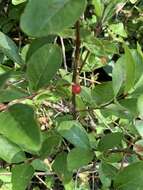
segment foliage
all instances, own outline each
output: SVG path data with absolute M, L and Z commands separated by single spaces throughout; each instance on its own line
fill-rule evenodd
M 2 190 L 48 189 L 83 190 L 97 189 L 102 190 L 142 190 L 143 162 L 143 50 L 143 0 L 23 0 L 0 0 L 0 157 L 1 161 L 0 178 L 0 185 Z

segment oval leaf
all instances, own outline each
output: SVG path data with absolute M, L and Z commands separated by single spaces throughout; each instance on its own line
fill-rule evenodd
M 94 155 L 92 151 L 90 150 L 83 149 L 79 148 L 76 148 L 72 149 L 68 155 L 67 160 L 68 170 L 71 171 L 78 169 L 81 167 L 85 166 L 86 165 L 92 160 Z
M 62 54 L 61 50 L 57 45 L 47 44 L 46 44 L 33 53 L 31 57 L 29 59 L 27 65 L 27 74 L 30 86 L 33 90 L 37 90 L 48 85 L 50 81 L 56 73 L 59 68 L 60 68 L 62 60 Z
M 62 122 L 61 122 L 58 128 L 58 131 L 62 137 L 63 136 L 66 139 L 71 143 L 77 147 L 82 148 L 89 149 L 90 147 L 89 139 L 88 138 L 87 134 L 85 130 L 81 125 L 79 122 L 73 121 L 64 121 Z
M 79 0 L 81 1 L 73 0 L 59 0 L 61 1 L 53 0 L 33 0 L 29 1 L 21 18 L 21 27 L 23 31 L 29 35 L 39 37 L 46 36 L 49 34 L 56 34 L 73 25 L 78 19 L 81 16 L 85 9 L 86 5 L 86 0 Z M 34 17 L 34 21 L 33 23 L 33 19 Z
M 113 148 L 121 144 L 121 142 L 123 138 L 123 137 L 122 133 L 117 132 L 115 133 L 108 134 L 101 138 L 100 142 L 99 140 L 98 149 L 101 151 L 105 151 L 109 149 Z
M 118 190 L 142 190 L 143 184 L 143 162 L 141 161 L 142 162 L 137 162 L 128 166 L 119 172 L 116 177 L 114 183 L 115 188 Z
M 0 132 L 10 140 L 25 149 L 29 151 L 29 150 L 33 151 L 37 151 L 40 149 L 41 143 L 41 138 L 39 126 L 37 124 L 34 117 L 34 113 L 33 109 L 29 106 L 22 104 L 16 104 L 10 107 L 9 107 L 8 111 L 2 112 L 0 115 Z
M 15 163 L 19 162 L 24 161 L 26 157 L 25 156 L 24 152 L 15 144 L 10 141 L 5 137 L 1 135 L 0 136 L 0 158 L 1 158 L 7 162 L 10 163 Z
M 12 189 L 15 190 L 25 190 L 28 185 L 30 181 L 33 176 L 34 172 L 34 170 L 32 166 L 26 163 L 24 164 L 18 165 L 13 168 L 12 171 Z
M 15 62 L 19 64 L 23 63 L 22 62 L 22 60 L 19 54 L 18 49 L 16 45 L 9 37 L 4 34 L 5 33 L 0 32 L 0 50 L 8 57 Z

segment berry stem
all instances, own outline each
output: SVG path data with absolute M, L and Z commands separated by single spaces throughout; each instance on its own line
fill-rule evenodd
M 73 62 L 73 74 L 72 83 L 75 84 L 79 84 L 79 74 L 80 58 L 80 44 L 81 46 L 80 37 L 80 24 L 79 20 L 78 20 L 75 25 L 75 33 L 76 37 L 75 44 L 76 49 L 75 50 L 75 54 Z M 77 119 L 76 104 L 76 94 L 72 92 L 72 100 L 73 112 L 72 110 L 73 114 L 73 119 Z

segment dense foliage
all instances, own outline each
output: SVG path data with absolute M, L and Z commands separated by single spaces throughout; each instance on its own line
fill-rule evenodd
M 1 190 L 37 190 L 41 189 L 66 190 L 143 190 L 143 184 L 143 70 L 143 0 L 0 0 L 0 159 L 0 180 Z

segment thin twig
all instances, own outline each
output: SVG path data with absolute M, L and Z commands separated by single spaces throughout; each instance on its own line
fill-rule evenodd
M 82 63 L 82 64 L 79 69 L 79 74 L 81 72 L 84 66 L 85 65 L 88 58 L 90 54 L 90 51 L 88 50 L 84 59 Z
M 72 83 L 77 84 L 79 83 L 79 72 L 80 56 L 80 44 L 81 46 L 80 37 L 80 23 L 81 22 L 77 21 L 75 26 L 76 32 L 76 37 L 75 44 L 76 48 L 75 49 L 75 56 L 73 64 L 73 74 Z M 73 119 L 76 119 L 77 118 L 76 105 L 76 97 L 75 93 L 72 93 L 72 99 L 73 111 L 72 109 L 73 115 Z

